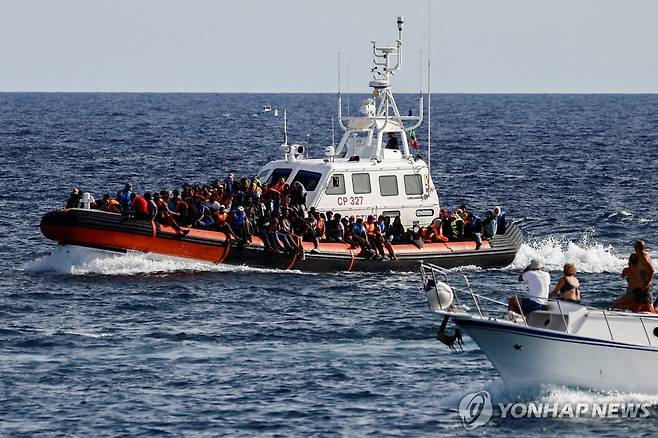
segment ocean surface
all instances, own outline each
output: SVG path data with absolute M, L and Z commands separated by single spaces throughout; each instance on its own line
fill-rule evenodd
M 342 273 L 323 275 L 222 266 L 138 254 L 116 255 L 87 249 L 58 247 L 41 235 L 38 226 L 42 214 L 64 205 L 72 186 L 100 197 L 131 181 L 138 191 L 178 187 L 184 182 L 210 182 L 230 171 L 252 176 L 267 159 L 278 157 L 282 134 L 282 108 L 287 108 L 291 140 L 309 145 L 310 156 L 317 156 L 331 143 L 335 96 L 328 94 L 0 94 L 0 267 L 0 435 L 287 436 L 327 435 L 372 436 L 522 435 L 619 436 L 653 435 L 658 427 L 658 408 L 645 419 L 496 419 L 472 432 L 465 432 L 456 409 L 464 394 L 488 390 L 496 402 L 658 402 L 658 394 L 602 394 L 560 387 L 529 388 L 520 394 L 508 391 L 477 346 L 467 338 L 465 352 L 453 352 L 434 339 L 440 320 L 427 310 L 417 272 L 378 274 Z M 512 266 L 500 269 L 460 268 L 478 291 L 500 299 L 516 290 L 516 275 L 534 256 L 542 259 L 556 282 L 565 261 L 577 264 L 585 304 L 604 305 L 625 290 L 619 275 L 637 237 L 645 239 L 651 251 L 658 252 L 658 95 L 435 95 L 432 101 L 432 173 L 444 207 L 465 203 L 479 212 L 500 204 L 521 227 L 527 239 Z M 416 107 L 416 95 L 399 95 L 401 112 Z M 279 109 L 279 117 L 261 111 L 266 102 Z M 418 129 L 422 155 L 426 155 L 426 131 Z M 364 96 L 351 95 L 352 111 Z

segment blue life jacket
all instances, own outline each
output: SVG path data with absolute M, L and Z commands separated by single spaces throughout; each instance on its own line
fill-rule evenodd
M 246 213 L 235 210 L 233 214 L 233 227 L 237 229 L 238 229 L 242 228 L 246 220 Z
M 127 191 L 128 192 L 122 190 L 119 195 L 119 203 L 120 203 L 122 207 L 127 208 L 130 206 L 131 202 L 131 196 L 132 192 L 131 190 Z
M 364 225 L 362 224 L 354 223 L 353 226 L 353 231 L 356 236 L 363 237 L 365 238 L 366 236 L 366 230 Z
M 214 221 L 210 210 L 204 203 L 201 208 L 202 217 L 200 221 L 205 225 L 208 226 L 213 225 Z

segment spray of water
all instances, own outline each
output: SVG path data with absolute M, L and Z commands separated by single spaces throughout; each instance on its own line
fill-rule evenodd
M 538 259 L 544 264 L 546 269 L 552 271 L 560 271 L 565 263 L 575 263 L 579 272 L 593 273 L 612 272 L 620 272 L 626 265 L 626 259 L 617 255 L 612 246 L 593 241 L 585 235 L 580 241 L 576 242 L 569 240 L 550 237 L 536 241 L 527 242 L 522 245 L 514 261 L 509 268 L 515 270 L 524 269 L 532 259 Z
M 54 273 L 72 275 L 86 275 L 90 274 L 103 275 L 131 275 L 182 272 L 261 272 L 301 274 L 301 271 L 289 271 L 255 268 L 245 266 L 221 265 L 180 258 L 163 256 L 138 252 L 118 253 L 68 245 L 56 247 L 52 253 L 27 263 L 24 267 L 25 271 L 43 273 Z

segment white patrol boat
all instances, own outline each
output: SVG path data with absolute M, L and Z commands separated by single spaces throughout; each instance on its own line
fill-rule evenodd
M 472 289 L 466 276 L 430 264 L 421 264 L 421 272 L 426 298 L 430 309 L 444 317 L 436 339 L 453 348 L 462 346 L 461 329 L 471 337 L 494 366 L 508 388 L 519 390 L 548 384 L 597 390 L 649 394 L 658 393 L 658 383 L 655 376 L 655 365 L 658 360 L 658 315 L 651 313 L 635 313 L 594 308 L 559 300 L 550 300 L 546 309 L 534 311 L 525 316 L 507 311 L 507 304 L 476 293 Z M 446 325 L 450 317 L 458 327 L 454 334 L 446 334 Z M 496 313 L 486 311 L 493 307 Z
M 291 185 L 300 183 L 307 193 L 306 205 L 319 211 L 339 213 L 345 217 L 388 216 L 392 219 L 399 215 L 404 228 L 428 226 L 439 214 L 439 199 L 426 162 L 412 155 L 410 148 L 411 131 L 419 127 L 423 120 L 423 100 L 420 96 L 418 116 L 401 116 L 391 89 L 391 79 L 401 67 L 403 18 L 398 17 L 398 38 L 394 47 L 382 47 L 373 42 L 374 63 L 373 78 L 370 82 L 373 97 L 362 103 L 360 117 L 346 117 L 342 115 L 340 93 L 338 100 L 338 122 L 344 131 L 338 145 L 326 147 L 323 158 L 305 158 L 305 147 L 298 144 L 288 144 L 287 135 L 281 148 L 283 159 L 271 162 L 259 169 L 258 178 L 261 182 L 275 184 L 283 178 Z M 305 260 L 295 254 L 270 254 L 261 236 L 255 234 L 247 247 L 238 246 L 221 231 L 192 229 L 183 237 L 171 227 L 156 222 L 131 219 L 117 214 L 82 208 L 58 210 L 46 214 L 41 220 L 41 230 L 45 236 L 62 244 L 80 245 L 121 251 L 134 250 L 210 261 L 215 263 L 244 264 L 252 266 L 325 272 L 348 271 L 414 271 L 421 260 L 447 267 L 470 265 L 493 267 L 506 266 L 512 262 L 522 242 L 521 231 L 513 224 L 507 223 L 506 231 L 477 246 L 474 240 L 426 243 L 422 246 L 409 243 L 393 243 L 396 260 L 374 260 L 355 246 L 341 242 L 321 242 L 315 251 L 311 242 L 304 242 Z

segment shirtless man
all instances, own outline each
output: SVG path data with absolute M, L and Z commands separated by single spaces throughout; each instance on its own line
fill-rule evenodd
M 634 249 L 638 259 L 638 267 L 640 276 L 643 284 L 642 288 L 650 298 L 652 298 L 653 284 L 653 279 L 655 271 L 650 257 L 646 249 L 645 242 L 641 240 L 635 241 Z
M 652 304 L 655 305 L 652 298 L 654 270 L 650 256 L 647 252 L 644 241 L 638 239 L 634 246 L 634 252 L 629 259 L 629 266 L 622 271 L 622 277 L 628 281 L 627 294 L 614 302 L 611 307 L 618 309 L 633 309 L 639 306 L 647 306 L 653 309 Z

